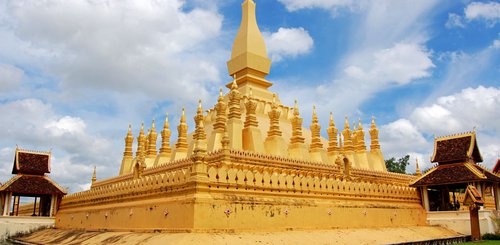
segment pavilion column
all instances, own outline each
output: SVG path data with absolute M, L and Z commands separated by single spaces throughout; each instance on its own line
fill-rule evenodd
M 1 192 L 0 195 L 0 214 L 3 215 L 4 208 L 5 202 L 5 193 Z
M 492 187 L 494 188 L 494 192 L 493 195 L 494 193 L 495 205 L 495 209 L 498 210 L 500 209 L 500 188 L 499 184 L 496 184 Z
M 426 185 L 425 187 L 424 185 L 421 189 L 422 204 L 427 212 L 430 211 L 429 203 L 428 192 Z
M 57 195 L 55 194 L 53 194 L 51 199 L 50 212 L 49 217 L 51 217 L 55 216 L 56 211 L 57 199 Z
M 8 192 L 4 194 L 3 212 L 2 216 L 9 216 L 10 210 L 10 203 L 12 199 L 12 193 L 10 192 Z

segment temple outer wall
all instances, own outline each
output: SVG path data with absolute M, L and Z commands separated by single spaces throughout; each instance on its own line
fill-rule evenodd
M 56 228 L 69 229 L 132 231 L 206 232 L 249 231 L 260 231 L 310 229 L 355 228 L 403 226 L 417 226 L 426 224 L 426 217 L 425 212 L 419 204 L 401 204 L 356 200 L 344 201 L 315 198 L 270 197 L 266 198 L 260 198 L 249 196 L 239 196 L 231 194 L 218 195 L 201 197 L 172 198 L 152 199 L 141 202 L 129 202 L 124 205 L 115 204 L 111 205 L 101 205 L 78 210 L 61 210 L 57 215 Z
M 103 230 L 163 231 L 182 232 L 190 231 L 205 232 L 256 230 L 319 229 L 362 227 L 418 226 L 426 224 L 426 216 L 417 190 L 406 185 L 413 177 L 406 175 L 364 170 L 353 168 L 350 176 L 343 176 L 338 166 L 321 164 L 264 156 L 233 151 L 229 153 L 216 152 L 205 157 L 206 162 L 194 164 L 190 159 L 145 170 L 144 175 L 139 178 L 131 176 L 122 176 L 94 183 L 92 189 L 64 197 L 57 215 L 56 227 L 66 229 Z

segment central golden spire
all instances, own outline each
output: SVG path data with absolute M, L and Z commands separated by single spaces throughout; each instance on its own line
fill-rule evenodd
M 236 77 L 237 83 L 238 85 L 249 82 L 254 83 L 266 88 L 272 85 L 272 84 L 265 80 L 265 76 L 269 74 L 271 62 L 267 55 L 266 47 L 264 39 L 258 27 L 255 12 L 256 3 L 251 0 L 245 0 L 242 5 L 242 18 L 240 28 L 234 42 L 231 57 L 227 64 L 228 66 L 229 75 Z M 227 87 L 231 87 L 229 83 Z

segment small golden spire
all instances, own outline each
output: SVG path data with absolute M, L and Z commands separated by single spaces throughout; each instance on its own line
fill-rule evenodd
M 253 95 L 252 88 L 250 88 L 249 93 L 248 101 L 246 102 L 245 103 L 246 112 L 246 116 L 245 120 L 244 125 L 245 128 L 254 127 L 258 127 L 258 121 L 256 117 L 256 114 L 257 102 L 254 101 L 252 97 Z
M 222 101 L 224 99 L 223 96 L 223 90 L 221 86 L 219 92 L 218 102 Z
M 197 111 L 198 115 L 199 113 L 203 113 L 202 105 L 202 101 L 200 98 L 198 102 L 198 107 Z
M 181 123 L 185 123 L 186 121 L 185 111 L 185 107 L 182 107 L 182 112 L 180 120 Z
M 175 143 L 176 149 L 176 150 L 183 149 L 187 149 L 188 146 L 187 141 L 187 136 L 188 126 L 186 123 L 185 109 L 183 106 L 182 110 L 182 114 L 180 120 L 180 122 L 177 128 L 178 130 L 178 137 L 176 145 Z
M 315 105 L 313 105 L 313 109 L 312 120 L 313 123 L 318 123 L 318 119 L 316 111 L 316 109 Z
M 94 181 L 95 183 L 97 179 L 96 176 L 96 166 L 94 166 L 93 173 L 91 181 L 92 181 L 91 184 L 92 182 L 91 187 L 94 183 Z
M 297 100 L 295 100 L 294 107 L 294 114 L 293 112 L 294 117 L 291 119 L 292 129 L 292 136 L 290 139 L 290 143 L 293 144 L 299 143 L 304 143 L 304 138 L 302 135 L 302 124 L 303 120 L 300 116 L 298 104 Z
M 356 127 L 356 123 L 354 120 L 352 128 L 354 132 L 355 131 L 357 130 Z
M 349 126 L 349 122 L 348 117 L 349 116 L 345 115 L 345 120 L 344 129 L 348 129 L 346 130 L 350 129 Z
M 337 136 L 338 132 L 338 130 L 335 126 L 335 125 L 332 112 L 330 112 L 330 117 L 329 128 L 328 126 L 327 131 L 329 138 L 328 147 L 327 149 L 329 153 L 335 153 L 339 151 L 338 140 Z
M 218 132 L 222 132 L 225 129 L 226 125 L 227 117 L 226 112 L 227 106 L 225 102 L 224 103 L 224 99 L 222 91 L 222 87 L 221 87 L 219 92 L 219 96 L 217 104 L 215 105 L 216 117 L 215 122 L 213 125 L 214 130 Z
M 310 125 L 311 135 L 311 139 L 310 150 L 315 150 L 324 148 L 323 147 L 323 145 L 321 141 L 320 130 L 321 132 L 321 127 L 318 122 L 318 118 L 316 113 L 316 109 L 315 105 L 313 105 L 312 122 L 311 127 Z
M 296 117 L 300 116 L 299 110 L 298 103 L 297 99 L 295 99 L 294 104 L 294 111 L 293 115 Z
M 421 173 L 421 169 L 420 171 L 419 165 L 418 158 L 416 158 L 416 174 L 417 176 L 421 176 L 422 174 Z
M 372 150 L 376 149 L 380 149 L 380 147 L 378 139 L 378 132 L 379 132 L 376 126 L 374 116 L 372 116 L 371 126 L 369 132 L 371 137 L 371 141 L 370 148 Z
M 132 147 L 134 138 L 133 137 L 132 133 L 131 124 L 129 124 L 128 130 L 127 134 L 125 138 L 125 144 L 124 157 L 132 157 L 133 155 Z
M 241 118 L 241 104 L 240 106 L 241 99 L 241 95 L 237 88 L 238 88 L 238 86 L 236 82 L 236 80 L 234 80 L 229 93 L 229 100 L 228 104 L 229 110 L 228 118 L 231 119 L 237 120 Z
M 281 113 L 281 112 L 282 111 L 278 110 L 278 106 L 276 103 L 276 96 L 277 95 L 273 94 L 273 103 L 271 107 L 271 111 L 267 112 L 270 120 L 270 127 L 268 133 L 268 137 L 275 136 L 282 136 L 282 133 L 280 129 L 279 121 Z
M 165 122 L 163 128 L 163 129 L 161 132 L 162 140 L 162 144 L 160 148 L 160 154 L 164 154 L 163 155 L 171 153 L 170 142 L 170 140 L 171 132 L 169 128 L 168 113 L 166 113 Z
M 195 145 L 198 151 L 199 150 L 207 150 L 200 143 L 200 141 L 205 141 L 206 139 L 206 134 L 204 128 L 204 118 L 201 100 L 200 98 L 198 105 L 198 108 L 197 113 L 194 117 L 195 125 L 195 131 L 193 135 L 193 139 L 195 140 Z
M 362 123 L 360 118 L 358 118 L 358 130 L 363 130 Z

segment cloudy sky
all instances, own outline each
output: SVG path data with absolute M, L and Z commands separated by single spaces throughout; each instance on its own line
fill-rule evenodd
M 136 135 L 141 121 L 149 125 L 153 118 L 161 122 L 168 111 L 173 125 L 178 121 L 181 106 L 186 106 L 189 115 L 194 113 L 196 101 L 201 98 L 206 105 L 215 103 L 218 88 L 231 80 L 227 73 L 226 65 L 240 21 L 242 0 L 42 0 L 2 0 L 0 6 L 0 182 L 10 178 L 16 144 L 23 148 L 46 151 L 53 150 L 52 177 L 72 192 L 88 188 L 93 166 L 97 166 L 99 180 L 116 175 L 119 169 L 127 127 L 130 122 Z M 337 122 L 342 122 L 345 114 L 354 119 L 361 118 L 366 125 L 374 114 L 381 132 L 381 144 L 386 158 L 412 155 L 412 163 L 407 172 L 414 172 L 414 162 L 417 156 L 427 169 L 435 135 L 440 136 L 477 129 L 480 148 L 487 167 L 492 167 L 500 152 L 500 3 L 493 1 L 386 0 L 382 1 L 356 0 L 256 0 L 259 26 L 267 42 L 269 55 L 273 62 L 268 80 L 274 83 L 272 90 L 279 93 L 283 102 L 290 105 L 296 97 L 299 101 L 305 120 L 304 126 L 308 127 L 312 105 L 317 104 L 321 124 L 326 128 L 329 111 L 333 112 Z

